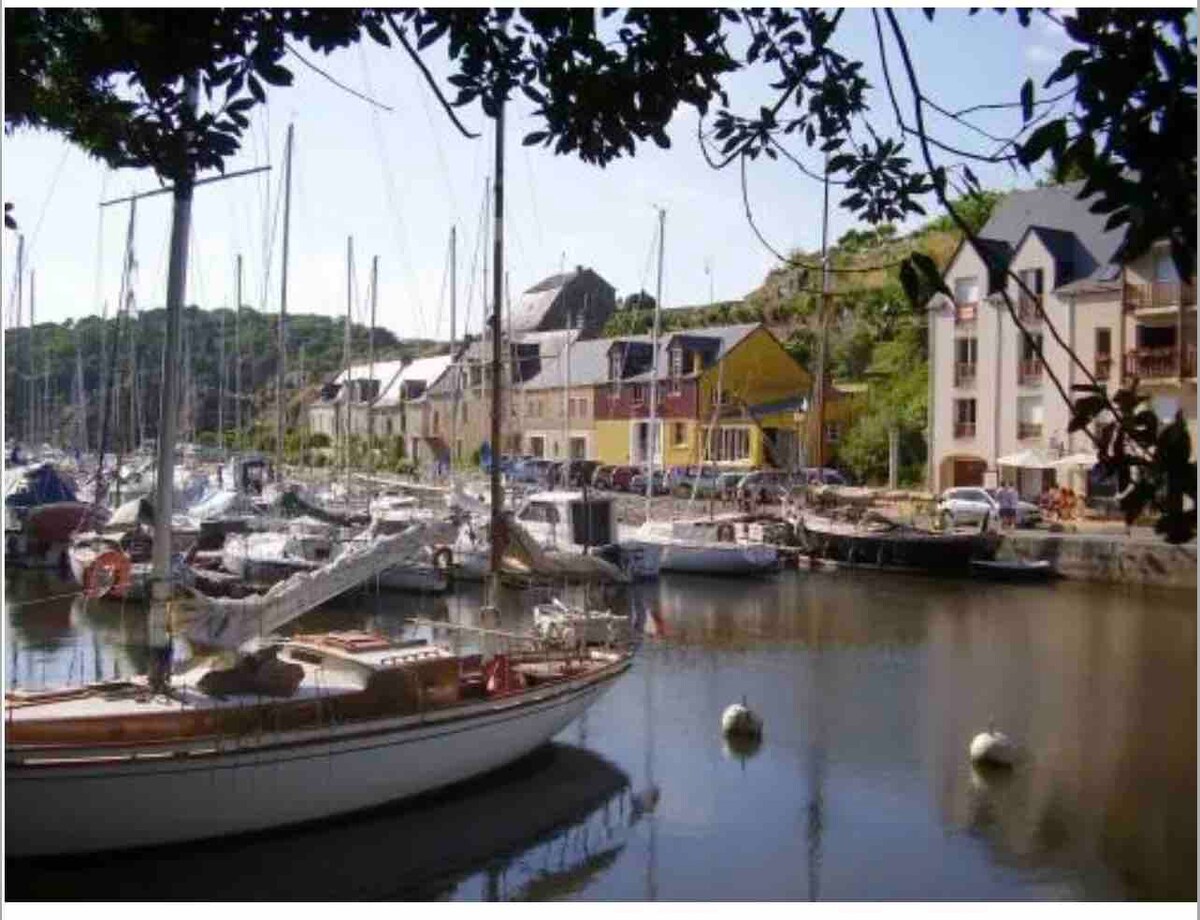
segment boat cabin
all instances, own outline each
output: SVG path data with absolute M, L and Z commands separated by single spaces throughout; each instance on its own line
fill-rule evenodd
M 517 520 L 541 545 L 581 552 L 587 548 L 604 546 L 616 543 L 615 516 L 612 497 L 588 495 L 579 490 L 561 490 L 535 493 L 529 496 L 516 514 Z

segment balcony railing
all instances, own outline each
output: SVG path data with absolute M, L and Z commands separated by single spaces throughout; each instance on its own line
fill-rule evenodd
M 1135 349 L 1126 353 L 1124 372 L 1126 376 L 1142 379 L 1165 378 L 1174 378 L 1181 375 L 1185 377 L 1196 377 L 1196 346 L 1191 344 L 1184 347 L 1182 355 L 1182 365 L 1180 365 L 1180 349 L 1174 346 Z
M 1041 423 L 1023 422 L 1018 422 L 1018 436 L 1019 440 L 1035 439 L 1042 437 L 1043 427 Z
M 1125 283 L 1124 288 L 1124 304 L 1126 311 L 1133 311 L 1138 309 L 1168 307 L 1180 305 L 1187 306 L 1196 304 L 1196 285 L 1195 278 L 1185 281 L 1158 281 L 1148 284 L 1137 284 Z
M 977 318 L 978 310 L 978 302 L 956 303 L 955 305 L 955 324 L 958 325 L 974 322 Z
M 1112 362 L 1112 355 L 1102 353 L 1096 355 L 1094 361 L 1094 374 L 1099 379 L 1107 379 L 1111 376 Z
M 1025 386 L 1036 386 L 1042 383 L 1043 366 L 1040 359 L 1035 358 L 1020 361 L 1018 368 L 1018 384 Z
M 976 428 L 975 422 L 956 422 L 954 426 L 954 434 L 955 438 L 972 438 L 975 436 Z
M 954 380 L 956 386 L 969 386 L 975 383 L 977 366 L 975 362 L 957 362 L 955 366 Z
M 1042 295 L 1030 295 L 1022 291 L 1018 298 L 1017 311 L 1018 317 L 1023 323 L 1030 322 L 1040 322 L 1043 316 Z

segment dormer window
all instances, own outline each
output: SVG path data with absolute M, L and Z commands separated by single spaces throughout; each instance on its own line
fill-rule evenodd
M 609 357 L 609 379 L 615 381 L 620 381 L 622 376 L 621 369 L 622 371 L 623 356 L 620 347 L 614 347 L 611 351 Z
M 675 346 L 670 349 L 670 377 L 675 378 L 682 376 L 684 363 L 684 353 L 683 348 L 679 346 Z

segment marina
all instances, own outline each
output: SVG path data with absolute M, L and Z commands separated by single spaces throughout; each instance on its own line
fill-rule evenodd
M 643 641 L 630 673 L 542 753 L 459 788 L 377 811 L 295 829 L 128 854 L 6 862 L 11 897 L 118 898 L 446 898 L 755 899 L 765 894 L 788 899 L 1195 899 L 1195 610 L 1187 594 L 1077 583 L 987 584 L 916 575 L 840 570 L 833 572 L 786 571 L 754 581 L 665 574 L 658 582 L 617 588 L 602 600 L 615 612 L 640 612 L 661 635 Z M 22 600 L 70 592 L 71 586 L 41 572 L 16 572 L 8 575 L 9 680 L 31 688 L 128 674 L 145 665 L 144 615 L 130 604 L 65 599 L 21 607 Z M 289 632 L 354 629 L 407 636 L 411 617 L 476 623 L 481 589 L 466 584 L 443 596 L 381 595 L 340 600 L 303 615 Z M 1029 750 L 1028 761 L 1008 775 L 980 772 L 966 757 L 969 741 L 992 720 Z M 719 717 L 724 706 L 745 696 L 765 722 L 760 748 L 740 756 L 720 736 Z M 530 630 L 537 593 L 504 590 L 497 629 Z M 431 852 L 381 858 L 365 855 L 390 840 L 429 832 Z M 584 764 L 539 790 L 548 765 L 564 757 Z M 205 881 L 188 894 L 163 869 L 179 866 Z M 463 822 L 483 822 L 479 839 L 462 840 Z M 280 873 L 235 871 L 256 859 Z M 330 859 L 342 846 L 364 858 Z M 710 869 L 717 865 L 738 870 L 720 879 Z

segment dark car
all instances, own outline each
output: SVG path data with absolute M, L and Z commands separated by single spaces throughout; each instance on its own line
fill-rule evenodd
M 593 472 L 591 482 L 591 488 L 608 490 L 613 488 L 612 479 L 612 474 L 616 467 L 612 465 L 598 465 Z
M 793 477 L 787 471 L 773 470 L 760 470 L 746 474 L 737 486 L 737 496 L 741 500 L 753 499 L 763 504 L 775 502 L 780 494 L 787 489 Z
M 600 466 L 599 461 L 591 460 L 574 459 L 566 463 L 566 484 L 571 487 L 580 487 L 591 484 L 594 471 Z
M 669 475 L 658 469 L 654 469 L 653 476 L 652 494 L 666 494 L 670 492 Z M 629 490 L 636 494 L 645 494 L 647 478 L 644 471 L 639 471 L 631 479 Z

